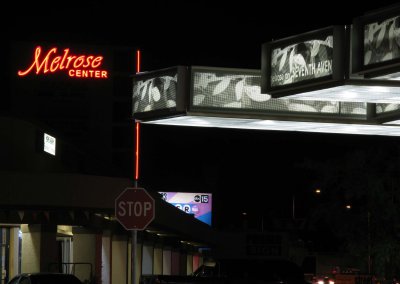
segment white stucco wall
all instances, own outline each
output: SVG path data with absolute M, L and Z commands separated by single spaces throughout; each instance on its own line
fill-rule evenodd
M 21 273 L 38 272 L 40 271 L 40 247 L 41 241 L 40 243 L 41 234 L 39 230 L 38 232 L 36 226 L 34 231 L 32 225 L 30 226 L 23 224 L 25 225 L 21 225 L 22 237 L 22 242 Z

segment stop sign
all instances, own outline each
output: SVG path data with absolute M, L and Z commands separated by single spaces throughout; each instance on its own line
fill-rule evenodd
M 155 206 L 154 199 L 148 193 L 145 189 L 141 188 L 126 188 L 115 200 L 115 217 L 123 227 L 127 230 L 144 230 L 153 220 L 155 216 Z

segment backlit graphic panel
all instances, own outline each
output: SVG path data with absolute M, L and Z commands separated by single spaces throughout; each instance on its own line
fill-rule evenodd
M 395 59 L 400 58 L 400 16 L 396 16 L 380 22 L 375 22 L 368 24 L 364 25 L 364 65 L 367 65 L 389 61 Z
M 177 73 L 174 74 L 148 78 L 143 80 L 139 80 L 134 82 L 133 91 L 133 113 L 147 112 L 154 110 L 158 110 L 176 107 L 177 83 Z
M 195 70 L 192 75 L 192 107 L 210 110 L 234 110 L 252 111 L 256 110 L 266 114 L 277 113 L 320 113 L 338 115 L 361 115 L 366 113 L 366 105 L 361 103 L 330 101 L 305 100 L 287 99 L 275 99 L 266 94 L 261 94 L 260 82 L 261 78 L 261 74 L 242 74 L 226 71 L 200 71 Z
M 193 106 L 208 106 L 224 108 L 255 108 L 262 103 L 267 101 L 271 98 L 269 95 L 261 94 L 260 84 L 261 76 L 256 74 L 252 75 L 248 74 L 231 74 L 216 72 L 194 72 L 193 77 Z
M 211 226 L 212 208 L 212 193 L 198 193 L 176 192 L 158 192 L 162 195 L 162 199 L 189 214 L 193 214 L 195 218 Z
M 273 49 L 271 53 L 271 86 L 273 87 L 285 85 L 303 81 L 332 75 L 333 43 L 333 35 L 329 35 L 318 38 L 286 46 Z

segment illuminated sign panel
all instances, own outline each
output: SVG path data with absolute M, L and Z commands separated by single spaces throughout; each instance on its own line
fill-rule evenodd
M 44 148 L 43 150 L 48 153 L 55 156 L 56 152 L 56 138 L 51 136 L 51 135 L 44 133 Z
M 369 78 L 390 79 L 399 78 L 400 72 L 400 5 L 397 4 L 383 9 L 373 11 L 357 18 L 353 19 L 352 38 L 352 73 L 361 75 L 365 78 Z
M 364 26 L 364 65 L 374 64 L 388 61 L 393 60 L 400 57 L 400 16 L 395 16 L 381 22 L 377 21 Z
M 137 73 L 133 77 L 132 100 L 132 116 L 136 119 L 146 119 L 153 117 L 179 115 L 185 112 L 187 108 L 186 98 L 189 91 L 189 66 L 175 66 L 164 69 L 148 72 Z
M 262 51 L 261 94 L 270 94 L 272 98 L 278 98 L 310 91 L 317 90 L 342 84 L 344 79 L 348 79 L 348 51 L 349 33 L 347 27 L 337 25 L 278 40 L 273 41 L 263 44 Z
M 22 77 L 33 73 L 37 75 L 41 75 L 50 74 L 58 72 L 66 72 L 69 77 L 78 78 L 108 79 L 108 71 L 101 69 L 103 62 L 103 56 L 97 55 L 74 54 L 68 47 L 61 52 L 60 53 L 56 47 L 54 47 L 45 52 L 40 45 L 35 48 L 33 61 L 24 69 L 18 71 L 18 75 Z
M 189 214 L 193 214 L 195 218 L 211 226 L 212 208 L 212 193 L 201 193 L 167 192 L 158 192 L 162 195 L 162 199 L 178 208 L 183 211 Z
M 279 47 L 272 50 L 271 59 L 271 87 L 285 85 L 316 78 L 332 75 L 333 42 L 333 35 L 321 36 L 321 37 L 306 41 L 288 45 L 289 46 Z

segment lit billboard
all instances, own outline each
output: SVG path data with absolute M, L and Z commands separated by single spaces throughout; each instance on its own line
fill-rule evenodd
M 347 57 L 348 33 L 345 26 L 336 25 L 282 39 L 271 41 L 263 44 L 262 51 L 261 94 L 269 94 L 274 98 L 283 97 L 307 91 L 311 91 L 336 85 L 341 84 L 344 78 L 348 78 L 347 66 L 348 62 Z
M 399 74 L 400 56 L 400 5 L 386 7 L 386 8 L 370 12 L 363 15 L 353 20 L 352 39 L 352 72 L 358 74 L 362 75 L 366 78 L 378 78 L 383 79 L 394 78 L 398 78 Z
M 199 193 L 177 192 L 158 192 L 162 195 L 162 199 L 178 208 L 183 211 L 189 214 L 193 214 L 195 218 L 211 226 L 212 210 L 212 193 Z
M 271 59 L 271 87 L 285 85 L 305 80 L 314 79 L 321 77 L 332 75 L 333 43 L 333 34 L 328 34 L 319 37 L 293 44 L 286 45 L 282 47 L 277 47 L 272 50 Z

